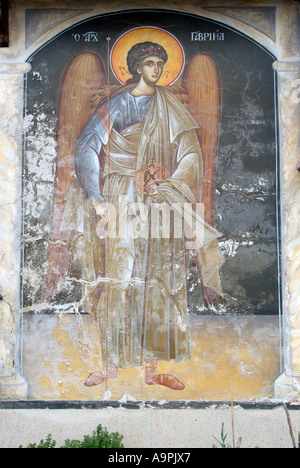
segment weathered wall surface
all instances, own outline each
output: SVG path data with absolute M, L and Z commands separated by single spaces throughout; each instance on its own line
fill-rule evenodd
M 178 375 L 180 379 L 186 383 L 186 387 L 180 394 L 180 399 L 197 401 L 201 394 L 201 400 L 210 401 L 228 401 L 232 398 L 239 401 L 273 399 L 273 383 L 279 374 L 278 337 L 277 318 L 253 317 L 235 318 L 215 317 L 192 320 L 192 359 L 190 363 L 160 363 L 159 371 Z M 29 316 L 24 325 L 24 373 L 30 383 L 30 394 L 32 399 L 49 400 L 53 399 L 72 400 L 102 400 L 106 398 L 113 401 L 128 400 L 132 401 L 171 400 L 178 400 L 178 395 L 169 389 L 147 386 L 144 381 L 142 367 L 123 369 L 118 380 L 110 380 L 106 386 L 89 389 L 81 384 L 101 361 L 98 348 L 98 333 L 94 321 L 88 316 L 65 315 L 61 318 L 41 315 L 40 317 Z M 38 337 L 42 325 L 43 338 Z
M 192 358 L 185 362 L 159 362 L 158 373 L 175 375 L 186 384 L 181 393 L 158 385 L 145 385 L 143 367 L 121 369 L 118 377 L 92 388 L 82 385 L 89 373 L 101 368 L 101 356 L 97 324 L 81 308 L 81 290 L 75 276 L 65 282 L 58 300 L 46 305 L 40 300 L 47 263 L 47 249 L 56 164 L 57 87 L 65 67 L 60 65 L 55 71 L 47 69 L 53 58 L 37 54 L 56 38 L 65 38 L 65 49 L 57 39 L 52 55 L 70 60 L 77 40 L 72 32 L 84 32 L 72 28 L 78 23 L 87 24 L 98 15 L 129 10 L 162 8 L 160 2 L 121 2 L 76 1 L 70 2 L 25 1 L 21 4 L 12 0 L 10 14 L 10 46 L 0 49 L 0 217 L 0 400 L 62 400 L 136 402 L 141 406 L 147 401 L 170 402 L 191 401 L 292 401 L 298 405 L 300 392 L 300 320 L 299 283 L 300 248 L 299 227 L 300 175 L 296 169 L 300 152 L 300 58 L 299 5 L 294 1 L 246 2 L 224 1 L 221 8 L 217 2 L 166 2 L 163 11 L 175 11 L 220 24 L 229 31 L 236 31 L 262 47 L 269 59 L 270 71 L 268 81 L 260 68 L 258 56 L 252 70 L 240 69 L 236 61 L 224 79 L 223 103 L 225 107 L 220 136 L 219 166 L 216 179 L 215 204 L 217 226 L 224 234 L 220 246 L 226 260 L 222 274 L 229 311 L 222 307 L 205 311 L 194 269 L 190 279 L 189 323 L 191 331 Z M 186 433 L 189 441 L 196 438 L 197 424 L 204 413 L 184 407 L 184 410 L 155 410 L 128 412 L 132 428 L 139 420 L 144 428 L 139 437 L 121 424 L 117 427 L 111 423 L 119 409 L 93 412 L 93 420 L 126 434 L 128 446 L 159 446 L 154 436 L 162 421 L 168 420 L 171 425 L 184 416 L 185 422 L 196 420 Z M 238 422 L 241 433 L 248 427 L 270 427 L 253 445 L 270 446 L 289 446 L 288 436 L 277 443 L 278 426 L 287 428 L 282 412 L 278 409 L 260 413 L 238 412 Z M 40 418 L 38 410 L 1 410 L 10 428 L 0 445 L 15 446 L 8 437 L 19 418 L 35 425 Z M 223 413 L 218 409 L 205 414 L 217 424 L 209 428 L 217 436 Z M 193 446 L 194 442 L 171 439 L 165 434 L 164 446 Z M 195 31 L 190 37 L 202 53 L 210 47 Z M 76 437 L 66 426 L 57 421 L 57 437 Z M 241 96 L 239 107 L 230 88 L 235 79 Z M 71 427 L 78 414 L 71 408 L 66 417 Z M 295 427 L 299 426 L 299 412 L 295 410 L 292 417 Z M 263 87 L 252 88 L 255 72 Z M 202 445 L 211 446 L 208 432 L 203 438 Z M 220 52 L 219 59 L 225 71 L 226 56 Z M 49 420 L 52 425 L 54 412 L 44 409 Z M 269 98 L 271 86 L 276 95 L 273 104 Z M 84 410 L 79 416 L 84 420 L 91 410 Z M 208 51 L 218 56 L 218 49 L 213 47 Z M 47 435 L 38 429 L 37 439 Z
M 184 48 L 186 65 L 200 51 L 210 55 L 217 62 L 221 91 L 221 113 L 219 146 L 215 180 L 210 181 L 214 191 L 214 209 L 204 206 L 221 235 L 218 243 L 225 261 L 220 272 L 226 303 L 205 305 L 196 268 L 191 264 L 187 281 L 189 324 L 191 331 L 192 357 L 179 364 L 173 361 L 160 363 L 158 373 L 174 375 L 185 383 L 184 397 L 191 399 L 228 399 L 231 378 L 237 399 L 272 397 L 273 381 L 280 375 L 280 304 L 278 278 L 278 193 L 276 117 L 274 71 L 272 67 L 274 58 L 240 35 L 214 24 L 183 16 L 188 25 L 176 36 Z M 51 200 L 55 199 L 56 178 L 60 185 L 68 185 L 68 179 L 64 175 L 63 184 L 56 168 L 62 151 L 67 146 L 56 141 L 62 125 L 63 115 L 58 99 L 64 92 L 71 96 L 70 87 L 74 86 L 75 97 L 84 80 L 82 76 L 79 86 L 65 75 L 66 66 L 80 54 L 91 53 L 100 55 L 105 64 L 108 33 L 112 44 L 116 42 L 121 32 L 139 24 L 152 24 L 152 33 L 160 37 L 159 27 L 161 23 L 172 33 L 179 16 L 173 13 L 133 12 L 108 17 L 92 19 L 64 32 L 29 58 L 31 69 L 26 78 L 26 103 L 24 124 L 23 193 L 23 264 L 22 287 L 23 313 L 23 364 L 26 375 L 30 375 L 30 398 L 38 398 L 40 394 L 32 382 L 38 379 L 44 384 L 50 379 L 37 372 L 37 365 L 31 370 L 33 353 L 26 345 L 39 341 L 39 329 L 47 326 L 49 319 L 44 313 L 67 316 L 74 354 L 80 359 L 72 363 L 72 372 L 79 377 L 70 394 L 92 399 L 99 391 L 84 388 L 83 384 L 89 373 L 102 367 L 97 334 L 93 345 L 83 300 L 84 286 L 76 260 L 66 275 L 56 273 L 61 263 L 58 256 L 63 254 L 66 264 L 69 257 L 59 250 L 66 238 L 59 238 L 52 228 L 58 223 L 54 218 Z M 117 380 L 107 382 L 101 393 L 109 392 L 111 399 L 115 399 L 113 388 L 118 388 L 118 400 L 126 381 L 130 387 L 124 392 L 139 400 L 156 397 L 178 400 L 178 393 L 156 387 L 139 388 L 143 381 L 144 370 L 142 365 L 121 371 Z M 66 398 L 66 389 L 70 384 L 63 370 L 70 365 L 62 354 L 57 355 L 57 347 L 51 342 L 60 330 L 60 346 L 67 348 L 71 345 L 62 330 L 64 325 L 54 317 L 57 331 L 48 335 L 45 348 L 49 350 L 47 360 L 52 377 L 46 398 L 51 398 L 51 388 L 62 389 L 54 398 Z M 35 10 L 27 13 L 27 32 L 33 30 L 33 22 L 45 20 L 44 15 Z M 243 381 L 243 376 L 251 373 L 257 389 Z M 256 336 L 264 335 L 264 351 L 259 349 Z M 127 63 L 113 70 L 122 77 Z M 72 133 L 65 133 L 64 140 L 72 147 Z M 65 124 L 70 127 L 74 126 L 70 110 Z M 272 376 L 267 390 L 264 383 L 270 376 L 270 361 L 272 365 Z M 234 340 L 235 333 L 239 328 L 241 315 L 246 320 Z M 118 85 L 116 77 L 110 75 L 110 86 Z M 81 321 L 67 314 L 81 312 Z M 53 372 L 52 362 L 60 362 L 57 372 Z M 170 61 L 165 76 L 174 72 Z M 256 359 L 255 369 L 249 355 L 254 352 Z M 93 360 L 86 369 L 83 363 L 88 357 Z M 250 354 L 241 354 L 240 345 L 248 349 Z M 86 337 L 85 344 L 78 341 L 79 334 Z M 53 248 L 59 249 L 51 256 L 47 247 Z M 182 76 L 176 80 L 176 85 L 182 85 Z M 203 148 L 203 159 L 210 157 Z M 56 263 L 54 274 L 49 265 Z M 50 294 L 56 287 L 56 297 Z M 200 318 L 204 315 L 208 319 L 204 322 Z M 268 339 L 268 325 L 272 340 Z M 211 348 L 207 349 L 205 343 L 211 343 Z M 74 98 L 68 97 L 71 106 Z

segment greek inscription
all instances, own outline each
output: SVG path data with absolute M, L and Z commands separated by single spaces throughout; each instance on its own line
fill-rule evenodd
M 72 35 L 75 41 L 78 42 L 82 40 L 83 40 L 86 42 L 99 42 L 99 38 L 98 40 L 99 33 L 94 31 L 90 31 L 83 34 L 82 35 L 78 33 L 73 33 Z
M 191 41 L 193 42 L 200 41 L 198 42 L 217 41 L 224 41 L 225 39 L 225 34 L 220 32 L 218 29 L 216 32 L 204 33 L 199 31 L 197 32 L 191 32 Z
M 72 34 L 73 37 L 76 42 L 79 42 L 81 38 L 81 35 L 79 34 Z
M 88 32 L 84 34 L 83 35 L 85 42 L 98 42 L 98 33 L 96 32 Z

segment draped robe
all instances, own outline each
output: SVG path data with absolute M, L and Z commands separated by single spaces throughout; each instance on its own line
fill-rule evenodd
M 158 359 L 183 361 L 191 358 L 191 350 L 187 304 L 187 279 L 190 248 L 195 249 L 200 259 L 204 284 L 222 295 L 219 272 L 223 259 L 217 244 L 219 233 L 205 222 L 195 207 L 201 199 L 203 174 L 201 150 L 196 133 L 198 125 L 181 103 L 165 88 L 156 87 L 155 95 L 136 98 L 126 91 L 117 96 L 97 110 L 80 136 L 75 152 L 75 168 L 76 174 L 69 192 L 61 228 L 71 230 L 70 248 L 83 267 L 81 274 L 84 290 L 83 304 L 89 313 L 97 320 L 100 336 L 103 364 L 121 367 L 142 365 L 144 360 Z M 155 188 L 162 198 L 160 204 L 143 191 L 138 182 L 138 175 L 148 171 L 149 164 L 156 164 L 166 176 Z M 113 231 L 104 234 L 103 227 L 90 203 L 94 199 L 105 200 L 112 209 L 115 226 L 122 227 L 122 233 Z M 187 221 L 182 217 L 183 205 L 191 207 Z M 187 239 L 192 236 L 192 247 L 187 247 Z M 166 222 L 169 228 L 167 236 L 164 230 Z M 173 208 L 169 214 L 168 207 Z

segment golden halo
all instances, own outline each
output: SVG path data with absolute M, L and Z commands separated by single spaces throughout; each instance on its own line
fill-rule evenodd
M 175 82 L 181 74 L 183 70 L 185 62 L 185 57 L 183 49 L 180 43 L 173 35 L 166 31 L 159 28 L 151 27 L 140 27 L 131 30 L 122 35 L 115 44 L 112 49 L 110 58 L 112 71 L 118 80 L 124 85 L 132 76 L 128 70 L 127 63 L 127 55 L 132 46 L 138 43 L 149 41 L 160 44 L 166 51 L 168 55 L 168 60 L 165 65 L 163 74 L 158 84 L 162 86 L 166 86 Z

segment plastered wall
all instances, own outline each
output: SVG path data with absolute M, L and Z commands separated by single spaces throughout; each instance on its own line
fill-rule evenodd
M 56 133 L 58 92 L 52 82 L 53 72 L 43 68 L 43 49 L 61 36 L 66 38 L 65 67 L 78 46 L 75 36 L 84 29 L 70 31 L 68 38 L 64 33 L 77 24 L 90 25 L 93 18 L 110 13 L 162 8 L 154 3 L 140 2 L 125 5 L 121 2 L 72 2 L 72 6 L 53 2 L 26 2 L 21 5 L 12 1 L 10 13 L 10 47 L 0 49 L 1 122 L 0 183 L 1 219 L 0 256 L 0 394 L 2 399 L 49 400 L 124 400 L 150 401 L 211 400 L 228 401 L 232 398 L 239 401 L 273 399 L 298 400 L 299 396 L 299 207 L 299 173 L 296 169 L 299 157 L 299 56 L 298 5 L 293 2 L 248 3 L 222 2 L 222 9 L 212 2 L 195 3 L 166 2 L 163 10 L 187 15 L 221 24 L 231 34 L 233 30 L 262 47 L 268 57 L 270 72 L 275 79 L 272 83 L 275 97 L 270 141 L 264 143 L 275 163 L 262 174 L 245 165 L 250 172 L 244 173 L 234 165 L 230 171 L 230 150 L 244 151 L 238 140 L 237 123 L 234 128 L 232 143 L 228 140 L 230 132 L 230 98 L 224 86 L 222 97 L 227 106 L 219 143 L 219 164 L 215 188 L 215 209 L 217 221 L 226 234 L 220 242 L 226 262 L 220 272 L 228 308 L 202 308 L 201 293 L 194 293 L 189 303 L 190 315 L 188 319 L 190 330 L 191 358 L 183 362 L 159 361 L 157 373 L 175 375 L 186 387 L 179 391 L 160 385 L 146 385 L 144 365 L 121 368 L 117 379 L 109 379 L 93 388 L 83 385 L 89 374 L 103 368 L 97 323 L 83 310 L 78 285 L 67 280 L 60 297 L 47 303 L 40 299 L 47 269 L 47 246 L 51 230 L 50 207 L 53 200 L 56 172 L 57 137 Z M 248 206 L 248 216 L 260 219 L 250 239 L 245 226 L 237 237 L 237 227 L 247 215 L 238 211 L 240 194 L 249 202 L 254 191 L 257 197 L 272 201 L 272 221 L 266 217 L 267 203 L 264 213 L 259 212 L 261 204 Z M 258 123 L 264 94 L 256 85 L 257 108 L 253 101 L 240 117 Z M 187 53 L 192 46 L 202 53 L 211 45 L 193 29 L 189 35 L 189 46 L 185 45 Z M 254 151 L 257 132 L 249 143 L 250 126 L 239 133 Z M 194 283 L 187 288 L 192 292 L 199 287 L 194 275 Z M 233 210 L 224 202 L 230 198 L 236 202 Z M 123 35 L 114 24 L 113 38 Z M 81 50 L 92 45 L 92 35 L 89 42 L 81 43 Z M 249 86 L 253 74 L 249 73 L 243 88 Z M 216 40 L 212 50 L 218 58 L 218 45 Z M 51 58 L 45 54 L 46 68 Z M 233 183 L 237 174 L 241 185 Z M 242 273 L 244 277 L 243 288 L 240 282 Z M 269 261 L 273 268 L 265 268 Z M 112 74 L 112 84 L 117 83 Z M 259 270 L 264 272 L 260 279 Z

